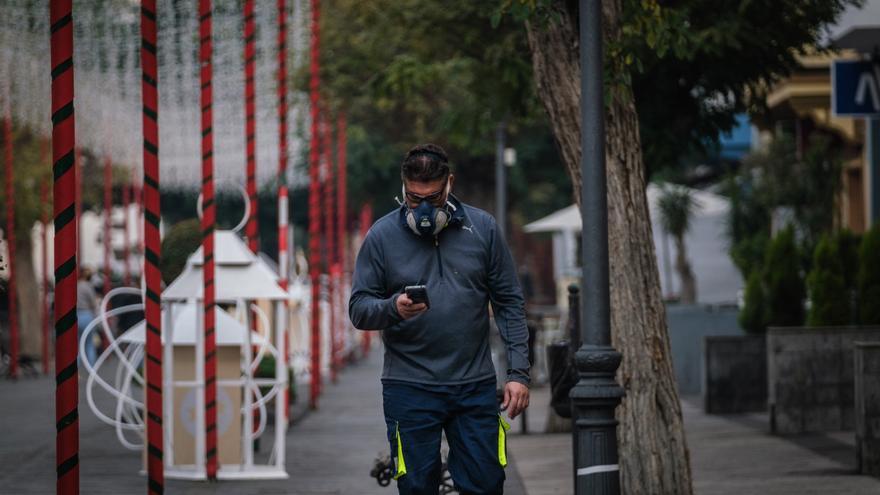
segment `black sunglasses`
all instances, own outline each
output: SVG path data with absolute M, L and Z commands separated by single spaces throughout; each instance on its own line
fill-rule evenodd
M 423 196 L 422 196 L 406 191 L 405 196 L 406 194 L 407 199 L 415 203 L 420 203 L 423 201 L 427 201 L 431 203 L 435 202 L 442 197 L 443 193 L 445 192 L 446 186 L 442 186 L 444 187 L 436 192 Z

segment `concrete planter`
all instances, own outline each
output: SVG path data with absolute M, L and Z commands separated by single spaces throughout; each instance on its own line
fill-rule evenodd
M 705 338 L 720 336 L 740 336 L 744 335 L 737 322 L 738 310 L 734 307 L 721 307 L 717 306 L 668 304 L 666 312 L 670 345 L 675 374 L 680 395 L 697 397 L 704 395 L 705 387 L 702 344 Z
M 787 327 L 783 328 L 768 328 L 767 337 L 768 401 L 771 431 L 780 434 L 850 430 L 854 429 L 854 370 L 853 359 L 854 343 L 858 341 L 880 342 L 880 327 Z
M 857 462 L 860 473 L 880 477 L 880 342 L 859 342 L 855 344 L 854 361 L 855 396 L 855 419 Z
M 727 414 L 760 411 L 767 410 L 767 363 L 766 340 L 764 335 L 741 335 L 739 336 L 717 336 L 705 337 L 703 341 L 703 376 L 702 399 L 705 412 L 711 414 Z

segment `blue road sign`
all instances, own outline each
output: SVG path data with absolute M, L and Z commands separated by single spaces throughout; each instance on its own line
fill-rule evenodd
M 880 64 L 875 64 L 869 61 L 834 61 L 832 71 L 832 109 L 835 116 L 856 116 L 880 118 Z

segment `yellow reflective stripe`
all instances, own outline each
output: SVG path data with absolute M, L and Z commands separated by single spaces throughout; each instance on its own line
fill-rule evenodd
M 399 430 L 399 423 L 396 423 L 396 430 L 395 435 L 397 442 L 397 471 L 394 477 L 395 480 L 406 473 L 407 471 L 405 463 L 403 450 Z
M 499 413 L 498 448 L 498 457 L 500 465 L 504 468 L 508 464 L 506 454 L 506 433 L 510 428 L 510 426 Z

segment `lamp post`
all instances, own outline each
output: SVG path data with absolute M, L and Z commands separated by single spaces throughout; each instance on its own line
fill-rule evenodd
M 581 84 L 581 171 L 583 183 L 581 200 L 582 230 L 582 260 L 583 274 L 580 327 L 582 345 L 574 356 L 580 380 L 570 393 L 572 399 L 574 474 L 575 494 L 620 494 L 615 411 L 625 392 L 615 381 L 615 373 L 623 356 L 610 345 L 610 323 L 608 241 L 605 153 L 601 11 L 601 0 L 579 0 Z

